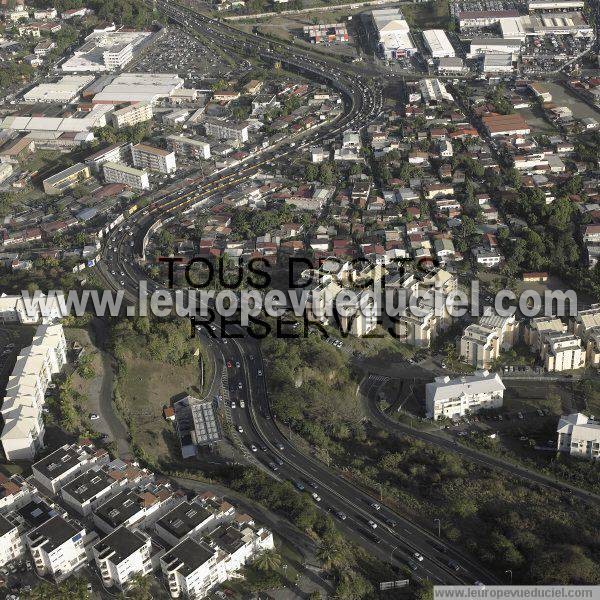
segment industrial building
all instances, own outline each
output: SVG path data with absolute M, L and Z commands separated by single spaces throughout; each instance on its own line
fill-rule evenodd
M 451 57 L 455 57 L 455 51 L 446 34 L 442 29 L 434 29 L 432 30 L 423 30 L 423 36 L 424 42 L 429 52 L 433 58 Z
M 106 162 L 102 165 L 105 181 L 108 183 L 121 183 L 126 185 L 133 189 L 140 190 L 146 190 L 150 188 L 149 180 L 147 172 L 124 165 L 112 162 Z
M 132 157 L 133 163 L 136 168 L 145 169 L 165 174 L 175 173 L 176 169 L 176 160 L 174 152 L 150 146 L 145 144 L 139 143 L 131 147 Z
M 513 54 L 485 54 L 484 56 L 482 68 L 483 73 L 487 74 L 494 73 L 509 73 L 513 71 L 514 67 L 514 59 Z
M 509 18 L 502 18 L 499 22 L 502 38 L 515 40 L 517 39 L 524 43 L 527 34 L 522 17 L 511 17 Z
M 514 18 L 519 16 L 519 12 L 516 10 L 492 10 L 488 11 L 482 10 L 476 11 L 462 11 L 458 13 L 459 26 L 461 30 L 466 29 L 477 29 L 497 24 L 502 18 Z
M 486 37 L 479 37 L 471 40 L 470 47 L 470 56 L 473 57 L 484 54 L 498 54 L 519 53 L 522 45 L 521 41 L 517 39 L 509 39 Z
M 146 122 L 152 119 L 153 115 L 152 105 L 147 102 L 139 102 L 134 104 L 124 107 L 115 111 L 111 116 L 112 125 L 117 129 L 138 124 L 139 123 Z
M 88 166 L 82 163 L 77 163 L 50 177 L 43 180 L 43 184 L 44 192 L 49 195 L 60 195 L 67 189 L 74 186 L 87 179 L 91 176 L 90 170 Z
M 81 90 L 94 81 L 94 76 L 76 75 L 63 76 L 57 82 L 42 83 L 34 87 L 23 95 L 23 101 L 30 104 L 43 102 L 44 103 L 57 103 L 62 104 L 71 102 L 77 98 Z
M 399 9 L 392 8 L 375 10 L 371 14 L 374 27 L 377 32 L 379 43 L 379 49 L 382 55 L 388 59 L 398 58 L 406 56 L 411 56 L 417 52 L 417 49 L 410 34 L 409 26 Z
M 584 8 L 584 0 L 529 0 L 528 7 L 529 12 L 542 11 L 569 10 L 579 10 Z
M 169 98 L 174 91 L 183 87 L 185 81 L 176 74 L 160 73 L 121 73 L 103 88 L 93 99 L 94 104 L 118 104 L 142 102 L 154 104 L 161 99 Z
M 133 59 L 135 50 L 144 43 L 151 34 L 143 31 L 103 31 L 89 34 L 82 46 L 75 51 L 74 55 L 62 64 L 61 69 L 66 72 L 104 72 L 123 68 Z
M 532 35 L 540 36 L 549 35 L 572 35 L 576 37 L 592 38 L 594 34 L 593 28 L 585 20 L 581 12 L 562 12 L 558 13 L 551 13 L 535 14 L 523 19 L 530 19 Z

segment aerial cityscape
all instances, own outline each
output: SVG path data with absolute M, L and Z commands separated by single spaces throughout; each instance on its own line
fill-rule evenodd
M 600 599 L 600 1 L 587 0 L 0 0 L 0 599 L 423 600 L 509 598 Z

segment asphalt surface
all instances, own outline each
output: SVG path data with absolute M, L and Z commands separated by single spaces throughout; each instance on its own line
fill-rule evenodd
M 227 369 L 228 384 L 239 402 L 230 414 L 240 440 L 253 459 L 276 478 L 302 484 L 307 492 L 318 496 L 317 506 L 336 515 L 342 532 L 373 554 L 398 566 L 413 562 L 412 577 L 447 584 L 498 583 L 498 579 L 459 549 L 441 543 L 433 533 L 384 507 L 373 507 L 375 499 L 320 462 L 296 449 L 279 429 L 271 417 L 265 380 L 265 369 L 255 340 L 247 337 L 244 330 L 234 328 L 240 339 L 226 338 L 220 328 L 216 326 L 199 335 L 216 335 L 213 343 Z M 107 236 L 98 272 L 111 289 L 120 291 L 128 302 L 137 303 L 140 282 L 148 279 L 137 263 L 145 249 L 145 238 L 150 228 L 158 227 L 171 217 L 191 209 L 209 206 L 218 192 L 245 181 L 266 162 L 285 160 L 300 149 L 338 135 L 347 129 L 360 129 L 375 119 L 381 110 L 381 90 L 353 72 L 341 72 L 339 63 L 316 58 L 297 48 L 288 48 L 234 29 L 228 25 L 186 12 L 179 7 L 160 4 L 160 8 L 182 26 L 212 35 L 215 42 L 235 53 L 245 53 L 251 46 L 265 56 L 285 63 L 287 67 L 335 88 L 344 96 L 345 112 L 342 117 L 302 136 L 289 138 L 283 143 L 251 157 L 243 164 L 205 178 L 184 180 L 179 190 L 168 193 L 136 212 Z M 150 293 L 160 288 L 155 282 L 147 282 Z M 457 562 L 458 570 L 448 565 L 450 561 Z M 244 409 L 238 404 L 242 398 L 245 402 Z

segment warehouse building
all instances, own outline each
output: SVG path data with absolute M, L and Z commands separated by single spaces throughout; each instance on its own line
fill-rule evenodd
M 429 52 L 433 58 L 451 57 L 455 57 L 455 51 L 446 34 L 443 30 L 437 29 L 427 30 L 423 31 L 423 36 L 424 42 Z
M 123 68 L 133 59 L 135 50 L 143 44 L 151 34 L 143 31 L 104 31 L 91 33 L 83 45 L 75 51 L 74 55 L 62 64 L 61 69 L 66 72 L 104 72 Z
M 544 11 L 571 10 L 579 10 L 584 8 L 584 0 L 529 0 L 528 7 L 529 12 Z
M 140 143 L 131 147 L 132 157 L 134 166 L 141 169 L 145 169 L 165 174 L 175 173 L 176 169 L 176 160 L 174 152 Z
M 470 56 L 474 57 L 485 54 L 498 54 L 519 53 L 522 45 L 521 41 L 517 39 L 510 39 L 479 37 L 473 39 L 470 44 Z
M 494 114 L 488 115 L 482 117 L 482 122 L 491 137 L 514 135 L 529 135 L 532 130 L 521 114 L 500 115 Z
M 419 82 L 420 91 L 423 101 L 427 104 L 439 104 L 443 102 L 453 102 L 453 96 L 447 91 L 443 82 L 438 79 L 424 79 Z
M 103 88 L 93 99 L 93 104 L 120 104 L 142 102 L 153 104 L 160 100 L 169 98 L 174 91 L 183 87 L 185 81 L 176 74 L 162 73 L 121 73 Z
M 521 17 L 510 18 L 504 18 L 499 21 L 502 38 L 507 39 L 517 39 L 524 43 L 527 33 L 523 21 Z
M 458 13 L 459 26 L 461 30 L 466 29 L 477 29 L 497 24 L 503 18 L 514 18 L 519 16 L 519 12 L 516 10 L 493 10 L 489 11 L 481 10 L 476 11 L 462 11 Z
M 50 83 L 41 83 L 30 90 L 23 95 L 23 101 L 30 104 L 37 103 L 58 103 L 60 104 L 69 103 L 75 100 L 84 88 L 94 81 L 94 76 L 76 75 L 68 75 L 60 78 L 58 81 Z
M 120 183 L 128 186 L 133 189 L 140 190 L 146 190 L 150 188 L 149 180 L 147 172 L 124 165 L 111 162 L 106 162 L 102 165 L 105 181 L 108 183 Z
M 387 59 L 398 58 L 415 54 L 417 50 L 410 34 L 409 26 L 399 9 L 393 8 L 375 10 L 371 13 L 373 24 L 378 36 L 380 53 Z
M 576 37 L 592 38 L 594 35 L 593 29 L 585 20 L 581 12 L 563 12 L 559 13 L 551 13 L 537 14 L 527 17 L 531 22 L 531 28 L 532 34 L 537 36 L 554 35 L 572 35 Z
M 482 69 L 484 74 L 506 73 L 510 73 L 514 68 L 514 60 L 512 54 L 485 54 L 484 57 Z

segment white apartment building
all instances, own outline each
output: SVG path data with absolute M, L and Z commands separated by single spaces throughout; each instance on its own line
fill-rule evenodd
M 62 486 L 60 492 L 64 502 L 81 515 L 88 516 L 102 503 L 109 497 L 114 494 L 121 488 L 127 485 L 127 477 L 120 473 L 115 477 L 113 471 L 108 467 L 98 467 L 87 470 L 69 482 Z
M 35 483 L 41 485 L 44 489 L 56 494 L 62 486 L 91 468 L 102 466 L 109 463 L 109 455 L 106 450 L 98 449 L 91 445 L 82 445 L 76 443 L 64 445 L 32 465 L 32 472 Z
M 549 317 L 537 317 L 532 319 L 526 326 L 524 330 L 524 341 L 530 348 L 533 351 L 541 355 L 544 334 L 554 332 L 563 334 L 567 332 L 567 326 L 562 322 L 560 318 L 548 316 Z
M 489 369 L 493 361 L 499 358 L 500 352 L 510 349 L 514 344 L 518 335 L 518 327 L 514 315 L 509 317 L 503 317 L 493 314 L 492 308 L 486 310 L 477 324 L 472 324 L 466 327 L 458 344 L 458 353 L 464 361 L 480 370 Z
M 129 152 L 127 143 L 116 143 L 98 151 L 85 159 L 85 163 L 93 172 L 98 173 L 100 172 L 103 164 L 107 162 L 120 163 L 126 158 Z
M 156 532 L 162 540 L 173 546 L 189 536 L 207 528 L 210 525 L 215 526 L 215 515 L 197 502 L 192 502 L 183 502 L 171 510 L 155 523 L 155 528 Z
M 219 568 L 218 551 L 206 544 L 198 542 L 191 538 L 187 538 L 161 557 L 160 562 L 165 581 L 172 598 L 186 598 L 197 599 L 206 597 L 208 592 L 222 581 L 225 571 L 223 565 Z
M 50 576 L 57 582 L 61 581 L 86 564 L 86 554 L 84 544 L 84 539 L 86 535 L 86 529 L 80 526 L 75 526 L 60 516 L 55 516 L 26 535 L 26 541 L 34 561 L 35 567 L 39 576 Z
M 147 171 L 137 169 L 124 165 L 108 161 L 102 164 L 104 178 L 107 183 L 121 183 L 126 185 L 135 190 L 147 190 L 151 188 Z
M 583 368 L 585 365 L 585 352 L 580 338 L 574 335 L 568 333 L 548 332 L 543 335 L 542 340 L 542 346 L 540 356 L 545 368 L 549 372 L 558 372 Z
M 4 427 L 0 437 L 7 460 L 32 460 L 39 449 L 43 448 L 44 428 L 42 408 L 44 401 L 44 396 L 53 375 L 61 370 L 66 361 L 66 342 L 61 324 L 43 324 L 38 327 L 31 345 L 20 352 L 7 384 L 6 392 L 1 411 L 4 421 Z
M 204 123 L 205 130 L 207 135 L 220 139 L 231 139 L 241 143 L 248 141 L 248 123 L 244 122 L 240 123 L 235 123 L 216 119 L 206 118 Z
M 168 148 L 176 153 L 176 155 L 179 155 L 194 159 L 208 160 L 211 156 L 209 143 L 180 135 L 172 135 L 167 137 L 167 142 Z
M 102 582 L 105 587 L 115 586 L 121 590 L 125 589 L 134 575 L 146 575 L 152 571 L 151 556 L 152 541 L 150 537 L 138 530 L 131 531 L 124 527 L 120 527 L 103 539 L 93 547 L 94 559 L 102 577 Z
M 177 170 L 175 152 L 162 149 L 139 143 L 131 147 L 132 157 L 133 163 L 136 168 L 159 172 L 163 174 L 168 174 L 173 173 Z
M 427 104 L 439 104 L 443 102 L 453 102 L 453 97 L 447 90 L 444 83 L 438 79 L 422 79 L 419 83 L 422 100 Z
M 111 120 L 112 124 L 117 130 L 127 126 L 131 126 L 151 120 L 153 117 L 153 109 L 151 103 L 147 102 L 138 102 L 114 111 L 111 115 Z
M 43 294 L 32 297 L 30 302 L 26 303 L 21 295 L 12 295 L 0 294 L 0 323 L 8 323 L 35 324 L 41 321 L 49 321 L 62 318 L 61 306 L 62 294 L 48 297 Z
M 8 519 L 1 515 L 0 516 L 0 567 L 2 567 L 8 563 L 16 559 L 22 555 L 24 551 L 24 546 L 18 527 Z
M 452 381 L 448 376 L 435 378 L 435 381 L 426 385 L 426 411 L 427 417 L 436 420 L 442 417 L 451 419 L 462 417 L 469 413 L 475 413 L 482 409 L 498 408 L 502 406 L 505 387 L 498 374 L 485 371 L 478 371 L 474 375 L 461 377 Z
M 573 456 L 600 460 L 600 423 L 591 419 L 582 413 L 573 413 L 573 414 L 561 416 L 557 428 L 557 447 L 558 451 L 568 453 Z
M 586 364 L 590 366 L 600 367 L 600 304 L 594 304 L 588 309 L 580 310 L 573 321 L 573 333 L 581 338 L 586 352 Z
M 377 307 L 372 296 L 366 293 L 360 291 L 356 291 L 356 297 L 345 303 L 344 309 L 344 314 L 339 315 L 341 330 L 356 337 L 361 337 L 367 335 L 376 328 L 378 322 Z

